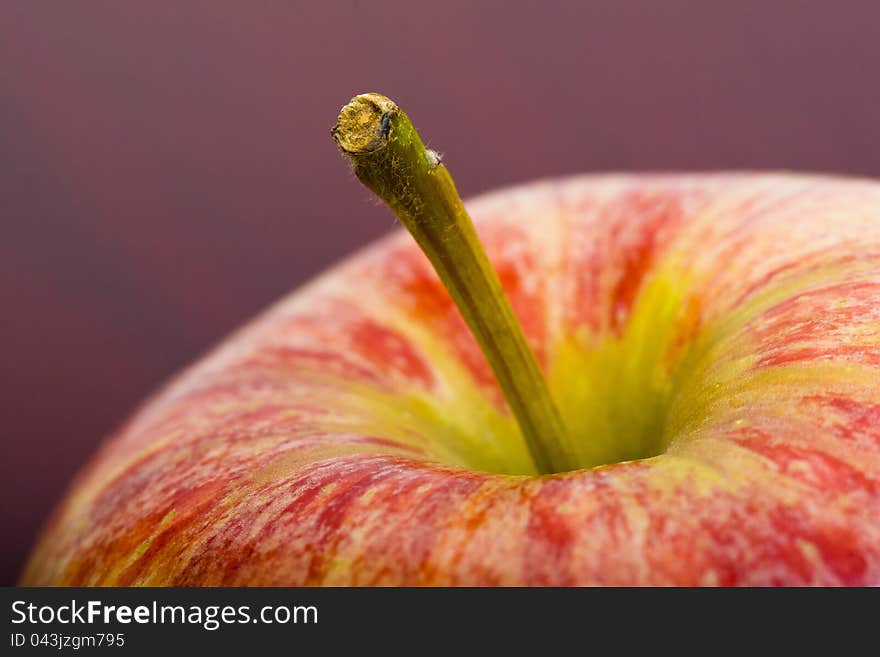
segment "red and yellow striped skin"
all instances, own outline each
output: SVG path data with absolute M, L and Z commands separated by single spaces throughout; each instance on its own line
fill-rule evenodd
M 467 205 L 577 442 L 582 470 L 538 477 L 482 355 L 429 265 L 406 234 L 395 234 L 354 257 L 276 305 L 166 387 L 98 452 L 51 519 L 29 561 L 22 583 L 77 585 L 880 585 L 880 183 L 779 174 L 584 177 L 544 182 L 483 196 Z

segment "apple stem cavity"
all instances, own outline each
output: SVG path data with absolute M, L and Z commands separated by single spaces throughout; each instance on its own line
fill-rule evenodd
M 370 93 L 357 96 L 343 107 L 331 134 L 343 153 L 349 158 L 358 179 L 386 203 L 411 234 L 430 261 L 480 346 L 514 415 L 537 470 L 541 473 L 562 472 L 576 468 L 576 459 L 570 447 L 568 433 L 541 370 L 466 211 L 450 174 L 435 152 L 427 150 L 406 114 L 391 100 L 379 94 Z

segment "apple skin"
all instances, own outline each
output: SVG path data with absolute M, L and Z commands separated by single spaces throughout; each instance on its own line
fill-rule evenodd
M 483 357 L 424 256 L 402 231 L 374 244 L 275 305 L 165 387 L 101 448 L 49 521 L 27 565 L 22 584 L 44 585 L 880 585 L 880 184 L 872 181 L 776 173 L 585 176 L 539 182 L 486 195 L 466 204 L 570 427 L 581 437 L 582 470 L 537 477 Z

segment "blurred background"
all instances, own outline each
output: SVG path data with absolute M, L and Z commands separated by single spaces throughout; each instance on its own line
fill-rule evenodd
M 378 90 L 401 102 L 431 146 L 442 152 L 464 195 L 529 179 L 576 172 L 608 170 L 796 169 L 880 177 L 880 4 L 874 0 L 835 2 L 756 0 L 719 1 L 441 2 L 430 3 L 369 1 L 40 2 L 0 0 L 0 400 L 2 540 L 0 584 L 14 584 L 33 538 L 74 474 L 105 435 L 167 377 L 278 297 L 361 245 L 394 228 L 392 219 L 356 182 L 327 134 L 339 108 L 358 92 Z

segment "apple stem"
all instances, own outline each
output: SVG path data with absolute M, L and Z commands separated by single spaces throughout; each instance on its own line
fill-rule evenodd
M 538 473 L 565 472 L 575 465 L 564 424 L 540 368 L 460 198 L 450 174 L 434 152 L 427 150 L 406 114 L 387 97 L 371 93 L 357 96 L 342 109 L 331 135 L 344 153 L 348 156 L 358 179 L 386 203 L 409 231 L 432 264 L 479 344 L 515 417 Z

